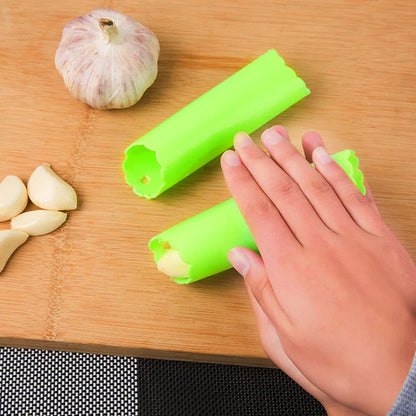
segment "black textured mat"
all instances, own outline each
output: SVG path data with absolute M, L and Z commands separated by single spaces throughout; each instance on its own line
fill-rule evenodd
M 248 416 L 283 415 L 318 416 L 326 414 L 321 405 L 280 370 L 261 368 L 136 358 L 11 348 L 0 348 L 0 415 L 27 416 L 212 416 Z

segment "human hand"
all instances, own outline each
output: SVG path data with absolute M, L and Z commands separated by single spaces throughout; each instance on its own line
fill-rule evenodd
M 256 318 L 262 344 L 266 353 L 271 360 L 278 365 L 279 368 L 287 374 L 304 389 L 318 400 L 324 407 L 328 416 L 366 416 L 366 414 L 352 409 L 333 399 L 327 394 L 312 384 L 299 370 L 290 359 L 287 355 L 282 346 L 279 337 L 273 324 L 260 307 L 251 292 L 249 291 L 250 300 L 251 300 Z
M 306 161 L 289 141 L 286 130 L 280 126 L 263 132 L 262 140 L 271 157 L 252 142 L 248 135 L 239 132 L 235 140 L 236 152 L 226 151 L 222 158 L 222 167 L 227 184 L 255 239 L 261 256 L 245 248 L 234 248 L 229 255 L 230 262 L 243 275 L 258 321 L 266 319 L 268 331 L 273 328 L 277 336 L 273 348 L 263 339 L 266 352 L 282 368 L 289 359 L 288 374 L 313 387 L 317 398 L 320 392 L 351 409 L 374 415 L 386 414 L 393 404 L 408 373 L 415 351 L 416 329 L 416 268 L 409 256 L 384 223 L 369 192 L 364 197 L 340 167 L 326 154 L 321 137 L 315 133 L 305 134 L 303 142 Z M 313 160 L 316 170 L 309 164 Z M 272 354 L 281 348 L 279 354 Z

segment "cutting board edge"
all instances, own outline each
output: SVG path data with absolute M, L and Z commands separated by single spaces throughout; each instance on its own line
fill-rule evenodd
M 265 357 L 243 356 L 233 356 L 175 351 L 161 350 L 156 350 L 141 348 L 124 347 L 107 345 L 100 345 L 41 340 L 35 340 L 20 338 L 0 337 L 0 347 L 32 349 L 78 353 L 83 353 L 105 355 L 113 355 L 135 357 L 149 359 L 155 359 L 179 361 L 201 362 L 205 363 L 259 367 L 274 368 L 276 367 L 271 360 Z

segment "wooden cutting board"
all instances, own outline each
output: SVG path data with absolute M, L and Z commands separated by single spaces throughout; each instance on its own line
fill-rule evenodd
M 167 358 L 178 358 L 253 364 L 267 364 L 241 278 L 232 270 L 188 286 L 179 286 L 157 272 L 147 245 L 149 239 L 170 226 L 229 198 L 217 159 L 156 199 L 149 201 L 137 197 L 125 182 L 121 166 L 125 149 L 129 144 L 200 95 L 269 49 L 274 47 L 306 82 L 313 94 L 266 125 L 285 124 L 299 148 L 301 135 L 310 128 L 321 132 L 331 153 L 350 147 L 356 150 L 364 172 L 386 221 L 416 260 L 416 172 L 414 166 L 416 95 L 416 32 L 414 27 L 416 3 L 411 0 L 398 2 L 325 0 L 319 2 L 262 0 L 257 2 L 213 0 L 156 1 L 28 0 L 21 2 L 3 0 L 0 4 L 0 181 L 8 174 L 19 175 L 25 182 L 38 164 L 47 162 L 76 189 L 79 197 L 79 210 L 70 213 L 67 224 L 50 235 L 30 238 L 15 254 L 0 277 L 0 344 Z M 68 94 L 54 65 L 54 56 L 64 26 L 72 18 L 101 7 L 110 7 L 132 16 L 155 32 L 161 44 L 158 78 L 139 103 L 132 108 L 120 111 L 98 111 L 74 99 Z M 260 130 L 252 136 L 259 139 Z

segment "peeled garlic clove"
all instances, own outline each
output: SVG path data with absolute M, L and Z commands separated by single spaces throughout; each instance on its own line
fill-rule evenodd
M 55 55 L 55 64 L 57 69 L 62 76 L 66 87 L 72 96 L 98 109 L 126 108 L 136 103 L 142 96 L 145 90 L 152 85 L 157 75 L 157 63 L 160 47 L 157 39 L 153 32 L 132 18 L 110 9 L 97 9 L 83 16 L 74 19 L 67 24 L 63 31 L 62 38 Z
M 6 221 L 19 214 L 24 210 L 27 205 L 28 200 L 27 191 L 25 186 L 23 182 L 17 176 L 9 175 L 0 183 L 0 221 Z
M 45 163 L 36 168 L 29 179 L 28 184 L 28 192 L 30 200 L 39 207 L 50 210 L 72 210 L 77 208 L 77 196 L 75 190 L 52 170 L 49 164 Z
M 59 211 L 43 210 L 33 210 L 21 214 L 15 217 L 11 221 L 11 229 L 23 231 L 32 236 L 37 236 L 47 234 L 59 228 L 67 219 L 67 213 Z
M 27 240 L 29 236 L 27 233 L 21 231 L 15 230 L 0 230 L 0 272 L 3 270 L 7 262 L 15 250 Z
M 188 277 L 189 268 L 189 264 L 185 263 L 181 258 L 179 252 L 173 249 L 167 251 L 159 260 L 157 264 L 158 270 L 172 278 Z

